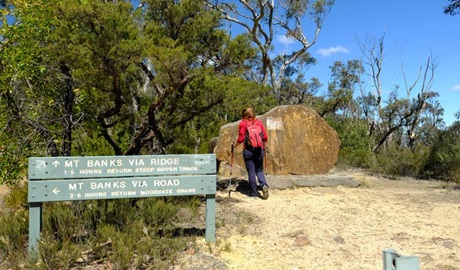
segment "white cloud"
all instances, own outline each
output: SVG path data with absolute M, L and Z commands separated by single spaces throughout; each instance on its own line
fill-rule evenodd
M 452 89 L 454 91 L 460 91 L 460 84 L 457 84 L 453 86 Z
M 336 53 L 349 53 L 349 50 L 346 48 L 342 46 L 335 46 L 337 47 L 321 48 L 315 52 L 323 56 L 329 56 Z
M 288 37 L 284 35 L 280 35 L 276 37 L 277 41 L 287 47 L 292 44 L 296 42 L 296 40 L 290 37 Z

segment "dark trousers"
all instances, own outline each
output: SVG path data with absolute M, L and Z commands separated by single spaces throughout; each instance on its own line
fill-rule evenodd
M 260 149 L 249 150 L 245 149 L 243 152 L 243 156 L 248 174 L 248 178 L 250 185 L 251 190 L 250 191 L 249 196 L 258 196 L 256 176 L 260 186 L 262 187 L 266 185 L 268 186 L 266 181 L 265 176 L 263 169 L 263 163 L 265 154 L 264 150 L 259 148 Z

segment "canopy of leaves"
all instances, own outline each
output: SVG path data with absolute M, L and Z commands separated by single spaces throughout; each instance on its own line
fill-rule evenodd
M 166 153 L 175 143 L 174 151 L 189 152 L 207 149 L 207 141 L 218 133 L 219 126 L 227 121 L 231 110 L 239 111 L 243 104 L 253 105 L 265 110 L 270 102 L 266 89 L 245 80 L 244 76 L 257 52 L 245 35 L 233 39 L 221 29 L 219 15 L 207 9 L 202 1 L 190 0 L 177 2 L 165 1 L 143 1 L 141 6 L 135 10 L 129 1 L 70 1 L 40 0 L 31 4 L 19 1 L 12 1 L 6 15 L 14 18 L 14 24 L 2 24 L 1 61 L 1 80 L 6 83 L 1 85 L 1 104 L 7 113 L 2 120 L 2 127 L 15 137 L 24 138 L 43 154 L 48 155 Z M 235 119 L 236 113 L 229 118 Z
M 448 5 L 444 7 L 444 13 L 447 14 L 451 15 L 453 16 L 458 14 L 460 9 L 460 1 L 458 0 L 449 0 L 449 4 Z

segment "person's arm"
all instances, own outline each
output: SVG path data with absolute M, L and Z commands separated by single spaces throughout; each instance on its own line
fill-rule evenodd
M 268 134 L 266 130 L 264 125 L 263 125 L 262 121 L 259 121 L 259 125 L 260 125 L 262 131 L 262 135 L 263 149 L 267 149 L 268 150 L 266 146 L 266 144 L 268 140 Z
M 259 121 L 259 124 L 261 128 L 262 132 L 262 140 L 264 143 L 268 141 L 268 134 L 266 130 L 264 125 L 263 125 L 262 121 Z
M 244 141 L 246 134 L 247 124 L 245 120 L 241 120 L 241 122 L 239 124 L 239 131 L 237 140 L 233 144 L 234 148 L 235 147 L 239 145 L 244 142 Z

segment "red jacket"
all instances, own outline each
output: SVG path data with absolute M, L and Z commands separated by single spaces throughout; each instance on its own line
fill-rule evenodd
M 254 120 L 250 120 L 244 119 L 240 121 L 239 126 L 239 135 L 237 141 L 238 143 L 242 143 L 244 142 L 247 130 L 248 122 Z M 259 119 L 255 119 L 255 124 L 259 126 L 261 128 L 262 132 L 262 140 L 263 142 L 267 142 L 268 138 L 268 135 L 265 128 L 263 124 Z M 262 147 L 263 149 L 265 148 L 265 144 L 264 143 Z

